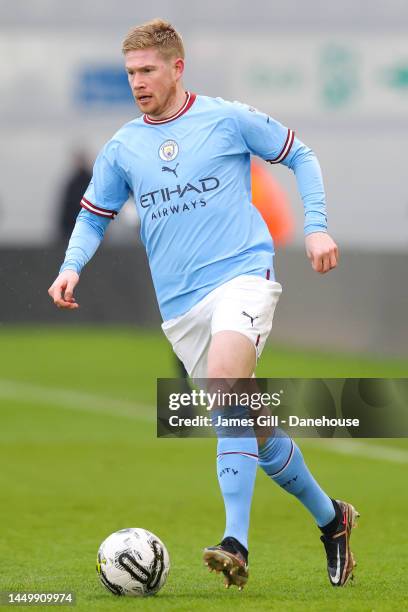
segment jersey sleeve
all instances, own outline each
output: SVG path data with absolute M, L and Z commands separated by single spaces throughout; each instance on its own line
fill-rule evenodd
M 253 154 L 273 164 L 280 163 L 288 156 L 294 141 L 295 134 L 293 130 L 286 127 L 268 115 L 259 111 L 252 107 L 237 102 L 232 103 L 234 116 L 237 123 L 240 135 L 249 153 Z
M 283 163 L 295 173 L 299 193 L 302 199 L 304 207 L 304 231 L 305 235 L 316 232 L 327 232 L 327 222 L 326 199 L 323 179 L 319 162 L 315 154 L 307 145 L 295 138 L 289 154 Z
M 82 209 L 77 218 L 65 255 L 64 261 L 60 269 L 60 273 L 66 270 L 73 270 L 80 274 L 83 268 L 93 256 L 98 248 L 103 238 L 110 221 L 110 218 L 103 218 L 87 211 L 86 209 Z
M 249 153 L 256 155 L 273 164 L 282 163 L 292 170 L 296 177 L 298 190 L 303 202 L 305 215 L 304 222 L 304 229 L 305 235 L 315 232 L 327 232 L 327 223 L 325 193 L 322 176 L 319 163 L 313 151 L 306 145 L 295 137 L 294 131 L 286 127 L 266 114 L 260 112 L 253 108 L 234 101 L 234 113 L 244 145 Z
M 129 197 L 130 189 L 124 172 L 120 166 L 118 158 L 118 143 L 111 141 L 102 149 L 95 162 L 91 181 L 81 201 L 81 206 L 88 211 L 95 215 L 113 220 Z
M 79 275 L 82 269 L 95 253 L 111 220 L 115 217 L 129 197 L 130 190 L 123 171 L 120 166 L 117 153 L 117 143 L 110 141 L 102 150 L 95 161 L 92 179 L 81 201 L 82 209 L 78 216 L 74 227 L 60 272 L 68 269 L 75 270 Z

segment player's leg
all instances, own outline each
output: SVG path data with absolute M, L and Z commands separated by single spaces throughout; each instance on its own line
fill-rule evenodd
M 322 527 L 328 524 L 335 518 L 336 510 L 331 499 L 322 489 L 312 475 L 306 465 L 300 450 L 294 441 L 282 430 L 276 428 L 259 450 L 259 465 L 271 479 L 285 491 L 293 495 L 307 508 L 314 518 L 318 526 Z
M 204 560 L 211 570 L 222 571 L 225 577 L 225 583 L 228 588 L 232 583 L 242 588 L 248 579 L 248 534 L 251 505 L 257 468 L 258 446 L 253 427 L 240 427 L 239 431 L 233 427 L 219 425 L 215 426 L 218 438 L 217 451 L 217 476 L 224 502 L 226 519 L 224 534 L 220 544 L 206 548 L 204 552 Z M 247 379 L 251 377 L 256 365 L 256 352 L 253 342 L 243 334 L 232 330 L 216 332 L 212 338 L 208 353 L 208 384 L 207 389 L 211 392 L 234 392 L 238 387 L 233 383 L 237 379 Z M 219 406 L 212 415 L 214 425 L 219 417 L 248 418 L 247 407 L 236 406 Z
M 274 430 L 268 438 L 259 440 L 259 465 L 268 475 L 275 482 L 284 490 L 292 494 L 308 509 L 322 532 L 322 539 L 327 553 L 327 566 L 330 582 L 335 586 L 343 586 L 352 574 L 354 562 L 349 545 L 350 533 L 358 514 L 353 507 L 345 502 L 332 500 L 319 485 L 309 470 L 297 445 L 282 430 Z M 239 328 L 256 346 L 257 356 L 260 356 L 271 328 L 273 312 L 280 292 L 280 286 L 261 279 L 244 277 L 235 280 L 224 302 L 228 309 L 218 308 L 213 317 L 214 332 L 222 326 Z M 214 351 L 208 363 L 220 363 L 219 356 L 223 355 L 223 347 L 214 342 Z M 264 303 L 268 304 L 268 299 L 264 300 L 265 290 L 272 295 L 269 309 L 269 318 L 265 319 L 264 313 L 268 311 L 268 307 L 264 308 Z M 246 316 L 236 317 L 236 313 L 249 314 L 252 318 Z M 245 318 L 248 327 L 241 327 Z M 250 376 L 248 368 L 244 371 L 246 376 Z M 224 374 L 231 374 L 234 370 L 229 369 Z M 235 352 L 236 360 L 242 357 Z M 238 304 L 245 307 L 236 309 Z
M 212 338 L 208 354 L 208 376 L 216 387 L 220 379 L 250 379 L 255 369 L 257 356 L 257 349 L 262 334 L 267 336 L 271 327 L 274 310 L 281 291 L 279 284 L 257 276 L 240 276 L 225 284 L 223 293 L 215 307 L 212 319 Z M 223 571 L 226 578 L 226 587 L 233 583 L 240 587 L 246 582 L 248 571 L 248 533 L 251 504 L 257 467 L 258 444 L 253 428 L 249 426 L 246 434 L 236 435 L 223 435 L 223 431 L 217 431 L 218 440 L 217 453 L 217 474 L 225 505 L 226 523 L 223 540 L 218 546 L 206 548 L 204 558 L 210 567 L 223 570 L 223 563 L 228 562 Z M 246 406 L 235 406 L 224 410 L 232 416 L 248 417 Z
M 322 533 L 321 539 L 326 549 L 327 567 L 330 582 L 334 586 L 343 586 L 350 579 L 355 563 L 349 544 L 350 533 L 355 524 L 358 513 L 350 504 L 337 500 L 331 499 L 318 483 L 308 468 L 298 446 L 283 430 L 275 428 L 267 439 L 259 440 L 259 465 L 271 479 L 286 492 L 291 494 L 299 500 L 311 514 Z M 263 344 L 259 348 L 259 353 L 262 352 Z
M 237 331 L 226 330 L 215 333 L 212 337 L 207 358 L 208 362 L 207 371 L 208 378 L 215 379 L 227 379 L 250 378 L 255 370 L 256 362 L 256 349 L 250 339 Z
M 183 363 L 188 373 L 198 384 L 210 374 L 217 378 L 232 375 L 237 378 L 250 375 L 255 365 L 255 350 L 252 343 L 243 335 L 227 332 L 226 342 L 219 336 L 215 339 L 212 354 L 221 356 L 220 360 L 210 359 L 212 366 L 208 370 L 208 358 L 211 341 L 211 321 L 213 312 L 223 288 L 219 287 L 187 313 L 176 319 L 163 323 L 162 328 L 171 343 L 176 354 Z M 249 431 L 251 458 L 249 464 L 240 469 L 238 479 L 243 486 L 251 490 L 242 497 L 250 502 L 252 498 L 253 483 L 256 471 L 257 449 L 256 438 Z M 242 526 L 248 524 L 249 516 L 241 525 L 237 512 L 237 490 L 225 493 L 231 502 L 229 516 L 230 520 L 228 528 L 234 534 L 246 542 L 247 528 Z M 247 581 L 247 571 L 246 567 L 247 555 L 246 548 L 230 537 L 230 543 L 242 548 L 240 552 L 234 548 L 234 567 L 229 568 L 235 572 L 234 583 L 240 586 Z M 222 570 L 232 564 L 231 558 L 227 556 L 222 561 Z M 238 361 L 231 358 L 233 354 L 240 356 Z M 234 531 L 237 526 L 241 531 Z
M 333 586 L 343 586 L 350 578 L 355 564 L 349 545 L 350 533 L 358 514 L 351 504 L 330 498 L 317 482 L 309 470 L 297 445 L 286 433 L 277 428 L 264 444 L 259 447 L 259 465 L 271 479 L 286 492 L 291 494 L 295 497 L 308 509 L 322 533 L 321 539 L 325 546 L 327 557 L 327 568 L 330 581 Z

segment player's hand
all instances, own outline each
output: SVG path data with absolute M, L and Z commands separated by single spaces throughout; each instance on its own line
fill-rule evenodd
M 314 232 L 305 237 L 305 242 L 306 252 L 307 256 L 311 262 L 312 268 L 317 272 L 323 274 L 336 267 L 339 259 L 338 247 L 332 238 L 326 232 Z
M 57 278 L 48 290 L 48 293 L 53 300 L 55 305 L 59 308 L 72 309 L 78 308 L 79 306 L 74 297 L 74 290 L 79 280 L 79 275 L 74 270 L 64 270 Z

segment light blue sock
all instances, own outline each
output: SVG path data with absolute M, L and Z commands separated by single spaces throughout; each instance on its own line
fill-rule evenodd
M 219 484 L 224 501 L 226 517 L 226 525 L 223 537 L 234 537 L 248 550 L 248 535 L 251 505 L 257 468 L 258 454 L 258 444 L 252 428 L 241 428 L 239 432 L 234 428 L 216 427 L 218 437 L 217 456 L 217 471 Z M 237 407 L 225 410 L 222 415 L 237 416 L 245 418 L 247 410 Z M 217 410 L 212 416 L 215 418 L 221 413 Z M 240 437 L 223 437 L 227 435 Z
M 223 496 L 226 516 L 226 524 L 224 537 L 234 537 L 248 550 L 248 535 L 251 504 L 257 468 L 258 450 L 257 440 L 254 436 L 250 438 L 222 438 L 218 439 L 217 456 L 217 469 L 219 485 Z
M 269 477 L 285 490 L 293 495 L 311 512 L 319 527 L 326 525 L 335 518 L 335 511 L 331 500 L 318 484 L 310 472 L 305 463 L 301 452 L 297 445 L 281 430 L 275 430 L 275 432 L 259 450 L 259 464 Z

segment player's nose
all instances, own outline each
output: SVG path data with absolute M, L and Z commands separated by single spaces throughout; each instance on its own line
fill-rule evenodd
M 133 92 L 135 94 L 141 91 L 145 88 L 145 85 L 143 81 L 140 76 L 136 75 L 132 75 L 130 79 L 130 85 Z

